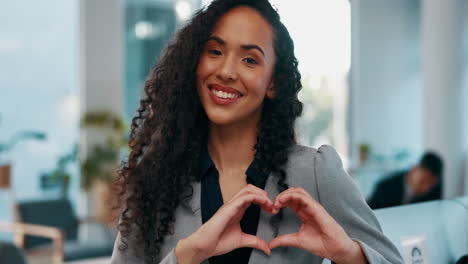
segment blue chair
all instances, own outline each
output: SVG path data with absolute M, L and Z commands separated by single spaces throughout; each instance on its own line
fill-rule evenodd
M 11 264 L 26 264 L 26 261 L 23 252 L 13 244 L 6 242 L 4 242 L 0 241 L 0 263 Z
M 78 238 L 78 229 L 83 224 L 90 224 L 91 220 L 82 221 L 76 217 L 69 200 L 62 199 L 60 200 L 43 200 L 23 201 L 17 203 L 17 210 L 20 221 L 28 227 L 28 229 L 33 231 L 37 230 L 35 236 L 28 235 L 27 231 L 21 243 L 27 252 L 33 251 L 46 245 L 49 246 L 52 238 L 57 248 L 61 248 L 62 252 L 60 253 L 65 261 L 79 260 L 83 259 L 110 256 L 112 255 L 113 245 L 115 237 L 103 224 L 95 222 L 91 224 L 100 225 L 101 236 L 105 238 L 89 241 L 80 241 Z M 40 227 L 52 228 L 57 231 L 42 232 Z M 50 235 L 52 232 L 56 235 L 45 238 L 40 234 L 45 234 Z

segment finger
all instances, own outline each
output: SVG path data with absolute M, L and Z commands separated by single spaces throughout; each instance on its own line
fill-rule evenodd
M 208 220 L 212 222 L 221 228 L 224 229 L 226 225 L 231 223 L 233 221 L 240 221 L 247 208 L 253 203 L 261 206 L 265 210 L 271 212 L 272 210 L 272 204 L 270 200 L 262 195 L 250 193 L 239 197 L 222 206 L 210 220 Z
M 239 248 L 244 247 L 255 248 L 264 252 L 266 253 L 264 254 L 270 255 L 271 254 L 271 250 L 268 244 L 262 239 L 256 236 L 251 235 L 247 234 L 243 233 L 245 234 L 242 234 L 241 240 Z
M 254 192 L 257 193 L 257 192 L 261 193 L 265 193 L 265 191 L 259 188 L 254 185 L 250 184 L 248 184 L 242 188 L 234 197 L 241 195 L 245 193 L 250 193 Z
M 240 212 L 244 213 L 247 208 L 253 203 L 258 205 L 264 210 L 270 213 L 274 212 L 273 211 L 273 204 L 269 199 L 269 198 L 259 194 L 248 194 L 238 198 L 234 203 L 237 203 L 237 206 Z
M 273 204 L 273 210 L 275 214 L 279 212 L 281 208 L 285 207 L 287 207 L 279 202 L 280 198 L 292 192 L 294 192 L 294 188 L 292 187 L 291 187 L 286 190 L 282 192 L 276 196 L 274 201 Z
M 315 209 L 315 205 L 306 197 L 301 193 L 295 192 L 291 192 L 282 196 L 276 203 L 275 208 L 279 208 L 288 207 L 290 208 L 304 221 L 316 216 L 314 215 L 320 212 Z
M 311 195 L 303 188 L 301 187 L 297 187 L 296 189 L 295 187 L 295 192 L 301 193 L 308 197 L 311 197 L 309 198 L 313 199 Z
M 295 188 L 297 187 L 291 187 L 286 190 L 282 192 L 278 195 L 276 196 L 275 203 L 282 197 L 291 193 L 297 193 L 302 194 L 307 197 L 313 200 L 309 193 L 302 188 L 301 187 Z
M 266 212 L 272 213 L 273 211 L 273 203 L 269 197 L 267 192 L 251 184 L 249 184 L 245 187 L 239 192 L 234 197 L 231 201 L 235 199 L 238 199 L 243 196 L 250 194 L 256 194 L 265 197 L 268 201 L 267 203 L 261 204 L 263 210 L 268 211 Z
M 269 197 L 267 192 L 251 184 L 248 184 L 237 193 L 231 200 L 247 194 L 254 193 L 265 196 L 267 198 L 271 201 Z
M 202 227 L 209 229 L 209 232 L 214 235 L 221 235 L 227 227 L 233 224 L 238 224 L 244 214 L 246 209 L 253 203 L 262 206 L 266 211 L 271 210 L 272 206 L 272 202 L 266 197 L 257 193 L 252 195 L 252 193 L 240 197 L 229 203 L 222 206 Z
M 304 190 L 301 188 L 295 188 L 288 192 L 284 192 L 279 195 L 275 201 L 274 206 L 276 208 L 280 208 L 288 206 L 292 209 L 297 212 L 297 209 L 304 209 L 303 208 L 308 209 L 308 213 L 314 213 L 315 210 L 321 213 L 325 212 L 324 208 Z
M 288 234 L 279 236 L 270 241 L 269 246 L 270 250 L 271 249 L 279 247 L 292 247 L 301 248 L 301 244 L 299 242 L 298 237 L 298 233 L 291 233 L 293 234 Z
M 276 202 L 275 200 L 274 207 L 276 208 L 291 207 L 291 209 L 295 210 L 296 208 L 295 207 L 303 206 L 308 204 L 308 202 L 306 198 L 303 194 L 298 192 L 290 191 L 290 192 L 282 194 L 281 196 L 277 197 Z
M 320 204 L 311 198 L 307 196 L 300 192 L 291 192 L 284 195 L 280 198 L 278 202 L 281 207 L 288 207 L 292 209 L 301 219 L 304 223 L 308 220 L 313 220 L 322 230 L 326 230 L 332 226 L 336 225 L 336 222 Z
M 283 198 L 283 202 L 279 204 L 283 209 L 283 207 L 287 207 L 291 208 L 294 212 L 298 214 L 304 212 L 304 207 L 306 207 L 308 206 L 301 198 L 296 195 L 292 194 L 287 195 L 289 196 L 284 196 Z
M 275 207 L 279 207 L 279 199 L 287 194 L 290 194 L 288 193 L 294 192 L 294 188 L 292 187 L 289 188 L 279 194 L 275 197 L 274 205 Z

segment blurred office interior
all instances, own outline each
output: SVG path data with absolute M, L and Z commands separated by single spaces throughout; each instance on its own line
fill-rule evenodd
M 64 215 L 60 212 L 49 212 L 47 208 L 63 208 L 75 221 L 88 220 L 76 231 L 76 241 L 91 241 L 102 246 L 101 252 L 83 249 L 67 256 L 66 247 L 51 246 L 51 251 L 46 253 L 25 249 L 27 263 L 49 263 L 51 257 L 61 263 L 108 263 L 110 252 L 106 245 L 112 244 L 116 231 L 106 223 L 109 215 L 109 185 L 115 169 L 127 153 L 125 141 L 131 120 L 135 114 L 147 75 L 175 31 L 186 23 L 194 12 L 211 1 L 207 0 L 21 0 L 0 2 L 0 224 L 0 242 L 19 244 L 15 229 L 22 229 L 41 234 L 54 231 L 27 226 L 14 226 L 19 220 L 24 224 L 30 206 L 43 206 L 38 216 L 31 216 L 32 223 L 46 222 L 44 215 Z M 436 151 L 444 159 L 443 199 L 457 199 L 468 194 L 468 54 L 468 1 L 458 0 L 296 0 L 270 0 L 277 8 L 294 41 L 303 83 L 300 99 L 305 103 L 305 110 L 297 125 L 299 143 L 317 147 L 323 144 L 333 145 L 341 155 L 345 168 L 356 181 L 365 198 L 369 198 L 378 182 L 394 171 L 411 168 L 426 150 Z M 59 206 L 49 207 L 47 202 L 67 201 Z M 48 235 L 49 241 L 61 241 L 60 235 Z

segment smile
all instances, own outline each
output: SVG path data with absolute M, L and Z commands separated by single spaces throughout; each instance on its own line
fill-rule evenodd
M 213 89 L 210 91 L 215 94 L 218 97 L 225 99 L 232 99 L 240 97 L 240 95 L 238 94 L 228 93 L 226 92 Z
M 221 105 L 225 105 L 233 103 L 243 96 L 242 93 L 241 93 L 234 89 L 233 88 L 216 85 L 215 84 L 213 85 L 209 85 L 208 87 L 210 91 L 210 96 L 213 101 L 217 104 Z

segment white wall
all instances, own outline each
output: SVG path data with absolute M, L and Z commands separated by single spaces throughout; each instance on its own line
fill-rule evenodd
M 80 42 L 81 52 L 80 56 L 81 82 L 81 112 L 101 110 L 109 110 L 119 114 L 122 112 L 122 87 L 123 71 L 122 58 L 123 48 L 122 25 L 123 21 L 120 1 L 108 0 L 92 1 L 94 0 L 82 0 L 80 3 L 80 29 L 81 33 Z
M 461 85 L 462 89 L 462 97 L 463 102 L 468 102 L 468 2 L 465 2 L 466 7 L 464 10 L 464 26 L 463 41 L 462 47 L 464 47 L 462 53 L 463 60 L 462 79 Z M 462 105 L 463 108 L 462 113 L 462 118 L 464 125 L 464 129 L 462 132 L 464 155 L 465 164 L 463 169 L 465 174 L 464 183 L 464 194 L 468 196 L 468 104 L 464 103 Z
M 388 156 L 402 149 L 408 149 L 413 156 L 418 155 L 422 149 L 422 107 L 421 47 L 419 1 L 395 0 L 351 0 L 352 18 L 352 62 L 350 88 L 351 99 L 349 113 L 350 118 L 349 125 L 352 153 L 356 151 L 356 145 L 365 142 L 370 143 L 375 152 Z
M 425 0 L 422 4 L 422 24 L 423 46 L 424 98 L 424 148 L 434 150 L 441 154 L 444 160 L 444 196 L 449 198 L 463 194 L 463 133 L 462 102 L 463 56 L 463 11 L 466 7 L 464 1 L 452 0 L 443 2 L 436 0 Z
M 40 189 L 39 174 L 54 169 L 60 156 L 69 152 L 78 141 L 78 105 L 79 101 L 78 72 L 78 1 L 45 0 L 43 1 L 6 1 L 1 3 L 0 12 L 0 111 L 1 116 L 0 129 L 0 142 L 5 143 L 17 132 L 23 130 L 33 130 L 45 132 L 48 140 L 42 142 L 34 141 L 25 141 L 17 145 L 7 158 L 13 164 L 12 183 L 16 198 L 21 199 L 32 199 L 48 195 Z M 78 168 L 76 163 L 70 170 L 72 174 L 71 185 L 71 198 L 76 197 L 79 183 Z M 0 204 L 0 212 L 4 211 Z
M 81 101 L 80 115 L 83 116 L 85 113 L 95 111 L 109 111 L 120 116 L 123 112 L 122 108 L 123 102 L 122 96 L 123 78 L 123 31 L 122 2 L 113 0 L 81 0 L 79 8 L 80 20 L 80 79 Z M 89 147 L 97 143 L 104 144 L 107 137 L 105 134 L 99 131 L 89 129 L 87 130 L 81 129 L 80 136 L 81 157 L 84 158 Z M 94 216 L 95 212 L 94 207 L 96 203 L 93 198 L 85 195 L 81 201 L 79 210 L 82 215 Z
M 425 149 L 434 149 L 446 157 L 447 179 L 444 190 L 446 197 L 462 195 L 464 181 L 468 183 L 468 162 L 466 161 L 464 176 L 459 166 L 462 155 L 468 161 L 468 117 L 468 75 L 468 2 L 459 0 L 451 0 L 447 2 L 431 1 L 381 0 L 351 0 L 352 18 L 352 67 L 350 81 L 350 92 L 349 127 L 351 147 L 356 157 L 356 145 L 367 141 L 377 153 L 388 155 L 400 149 L 407 148 L 412 152 L 410 160 L 415 161 Z M 458 18 L 454 19 L 449 13 L 438 22 L 434 22 L 445 9 L 456 10 Z M 442 74 L 434 68 L 441 63 L 447 63 L 455 68 Z M 436 48 L 430 51 L 438 38 L 445 48 Z M 442 24 L 449 27 L 434 35 L 434 31 L 441 30 Z M 446 32 L 459 29 L 463 30 L 451 35 Z M 435 17 L 426 19 L 432 10 Z M 468 184 L 465 184 L 464 193 L 468 194 Z M 433 100 L 440 102 L 435 109 Z M 453 146 L 444 147 L 448 142 Z M 455 51 L 452 46 L 461 48 Z M 434 7 L 427 8 L 431 2 Z M 445 78 L 446 82 L 438 82 Z M 452 155 L 455 150 L 458 154 Z

